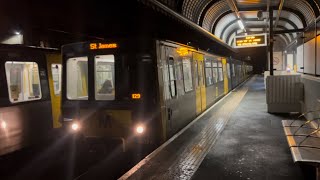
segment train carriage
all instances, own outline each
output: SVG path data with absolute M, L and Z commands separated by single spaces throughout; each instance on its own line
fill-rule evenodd
M 198 50 L 192 47 L 170 41 L 132 39 L 97 42 L 87 42 L 70 44 L 62 47 L 63 63 L 63 76 L 62 105 L 63 125 L 65 130 L 79 138 L 85 143 L 118 141 L 124 147 L 133 147 L 139 144 L 159 145 L 179 130 L 186 126 L 189 122 L 204 111 L 238 84 L 246 78 L 241 74 L 231 71 L 231 67 L 239 65 L 225 57 Z M 232 72 L 237 76 L 242 76 L 233 82 Z
M 48 67 L 54 62 L 61 65 L 61 59 L 59 50 L 55 49 L 30 47 L 26 47 L 18 45 L 0 45 L 0 65 L 1 71 L 0 75 L 1 81 L 0 80 L 1 87 L 0 94 L 1 98 L 0 105 L 0 155 L 4 155 L 32 145 L 38 145 L 47 141 L 50 135 L 53 135 L 53 127 L 59 127 L 59 119 L 57 118 L 53 119 L 53 114 L 58 117 L 59 116 L 60 110 L 58 105 L 51 105 L 51 99 L 61 96 L 58 94 L 52 98 L 50 96 L 50 92 L 53 91 L 51 83 L 53 83 L 51 74 L 48 74 Z M 60 102 L 55 103 L 60 105 Z M 56 82 L 60 84 L 62 82 Z

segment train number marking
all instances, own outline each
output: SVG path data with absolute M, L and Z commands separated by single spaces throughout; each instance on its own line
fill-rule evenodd
M 139 93 L 135 93 L 137 94 L 132 94 L 132 99 L 140 99 L 141 98 L 141 94 Z

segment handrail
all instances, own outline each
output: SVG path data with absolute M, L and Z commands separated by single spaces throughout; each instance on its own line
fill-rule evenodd
M 319 128 L 317 129 L 306 136 L 304 138 L 301 142 L 299 142 L 298 146 L 300 146 L 307 138 L 311 137 L 311 135 L 315 134 L 319 132 L 320 132 L 320 129 Z
M 310 113 L 319 112 L 320 114 L 320 110 L 313 110 L 305 112 L 298 116 L 298 118 L 294 120 L 290 123 L 290 126 L 297 120 L 303 116 L 304 116 Z
M 308 124 L 316 120 L 320 120 L 320 118 L 314 118 L 316 119 L 308 120 L 297 128 L 297 130 L 292 134 L 295 135 L 296 135 L 296 134 L 299 130 L 299 129 Z M 318 126 L 316 129 L 319 129 L 319 122 L 318 124 L 317 122 Z
M 319 131 L 320 133 L 320 126 L 319 121 L 317 124 L 317 128 L 313 129 L 315 130 L 313 131 L 304 137 L 303 140 L 298 143 L 297 147 L 306 147 L 301 145 L 301 144 L 306 141 L 309 137 L 314 137 L 311 135 L 314 135 L 318 133 Z M 318 117 L 316 118 L 307 120 L 307 121 L 302 124 L 297 128 L 293 134 L 293 136 L 296 136 L 296 133 L 303 127 L 308 124 L 317 120 L 318 121 L 320 120 L 320 117 Z M 313 110 L 305 112 L 298 116 L 298 118 L 294 120 L 290 123 L 290 126 L 298 119 L 304 116 L 304 118 L 307 114 L 311 113 L 320 112 L 320 110 Z M 313 147 L 311 146 L 310 146 L 311 148 Z

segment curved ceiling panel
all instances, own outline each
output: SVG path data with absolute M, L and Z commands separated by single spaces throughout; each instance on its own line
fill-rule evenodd
M 183 15 L 201 26 L 205 29 L 214 34 L 228 44 L 233 46 L 234 36 L 245 33 L 240 28 L 238 24 L 238 18 L 242 19 L 247 33 L 250 34 L 267 32 L 269 23 L 266 19 L 258 19 L 257 14 L 258 10 L 266 11 L 268 4 L 270 8 L 274 8 L 273 14 L 275 21 L 278 14 L 278 9 L 280 2 L 280 0 L 176 0 L 181 2 L 181 11 Z M 319 16 L 319 0 L 284 0 L 283 8 L 278 21 L 276 31 L 283 30 L 303 29 L 315 22 L 317 14 Z M 280 34 L 276 36 L 280 45 L 277 46 L 282 48 L 297 38 L 297 33 L 288 33 L 286 34 Z M 235 7 L 232 6 L 232 1 L 235 1 Z M 235 10 L 238 14 L 231 10 L 231 9 Z M 161 0 L 164 1 L 171 1 L 169 0 Z
M 315 20 L 315 14 L 313 9 L 310 5 L 306 0 L 285 0 L 284 3 L 284 7 L 287 7 L 291 9 L 296 10 L 303 14 L 304 17 L 307 24 L 308 25 L 312 24 Z
M 236 35 L 236 33 L 232 33 L 230 36 L 230 37 L 227 43 L 231 46 L 234 46 L 234 39 Z
M 224 41 L 230 45 L 232 45 L 230 38 L 235 35 L 233 33 L 239 34 L 240 28 L 238 24 L 237 19 L 234 13 L 229 13 L 217 21 L 214 31 L 213 29 L 214 34 Z M 240 13 L 248 34 L 257 33 L 266 33 L 269 23 L 266 19 L 260 20 L 257 18 L 257 11 L 242 11 L 238 13 Z M 279 17 L 278 25 L 276 30 L 290 30 L 303 28 L 303 24 L 301 19 L 297 16 L 291 12 L 287 11 L 282 11 L 280 19 Z M 287 44 L 297 37 L 297 33 L 292 33 L 290 34 L 285 34 L 281 35 L 285 40 Z M 256 31 L 257 27 L 262 30 L 260 32 Z M 277 12 L 276 9 L 274 12 L 275 16 Z M 276 19 L 274 16 L 274 20 Z
M 225 29 L 222 33 L 221 35 L 221 39 L 226 42 L 228 42 L 231 34 L 234 32 L 235 32 L 239 29 L 239 25 L 237 23 L 233 23 L 226 28 Z
M 295 14 L 291 12 L 284 10 L 282 10 L 281 14 L 281 18 L 287 19 L 294 23 L 297 27 L 297 28 L 301 29 L 304 28 L 303 24 L 303 20 L 301 19 Z M 277 11 L 274 11 L 274 17 L 276 17 L 276 15 Z
M 221 18 L 217 24 L 215 29 L 213 33 L 218 37 L 221 39 L 223 39 L 222 36 L 223 32 L 226 27 L 230 26 L 230 23 L 233 23 L 237 18 L 234 13 L 229 13 L 229 14 Z
M 189 19 L 198 24 L 199 24 L 199 20 L 203 11 L 207 5 L 212 1 L 210 0 L 185 0 L 182 5 L 182 14 Z
M 219 1 L 211 6 L 205 14 L 204 17 L 202 24 L 202 27 L 210 32 L 212 32 L 212 28 L 215 23 L 216 20 L 224 13 L 230 10 L 230 9 L 226 0 L 221 0 L 223 1 Z

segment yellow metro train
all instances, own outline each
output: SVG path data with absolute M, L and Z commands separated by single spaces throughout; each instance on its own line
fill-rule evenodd
M 85 144 L 99 143 L 104 142 L 108 146 L 110 141 L 116 141 L 122 144 L 123 148 L 135 147 L 139 144 L 159 145 L 185 126 L 214 103 L 246 79 L 251 74 L 252 66 L 244 62 L 199 50 L 176 42 L 150 39 L 131 39 L 77 43 L 62 46 L 63 68 L 62 105 L 63 126 L 67 133 L 72 133 Z

